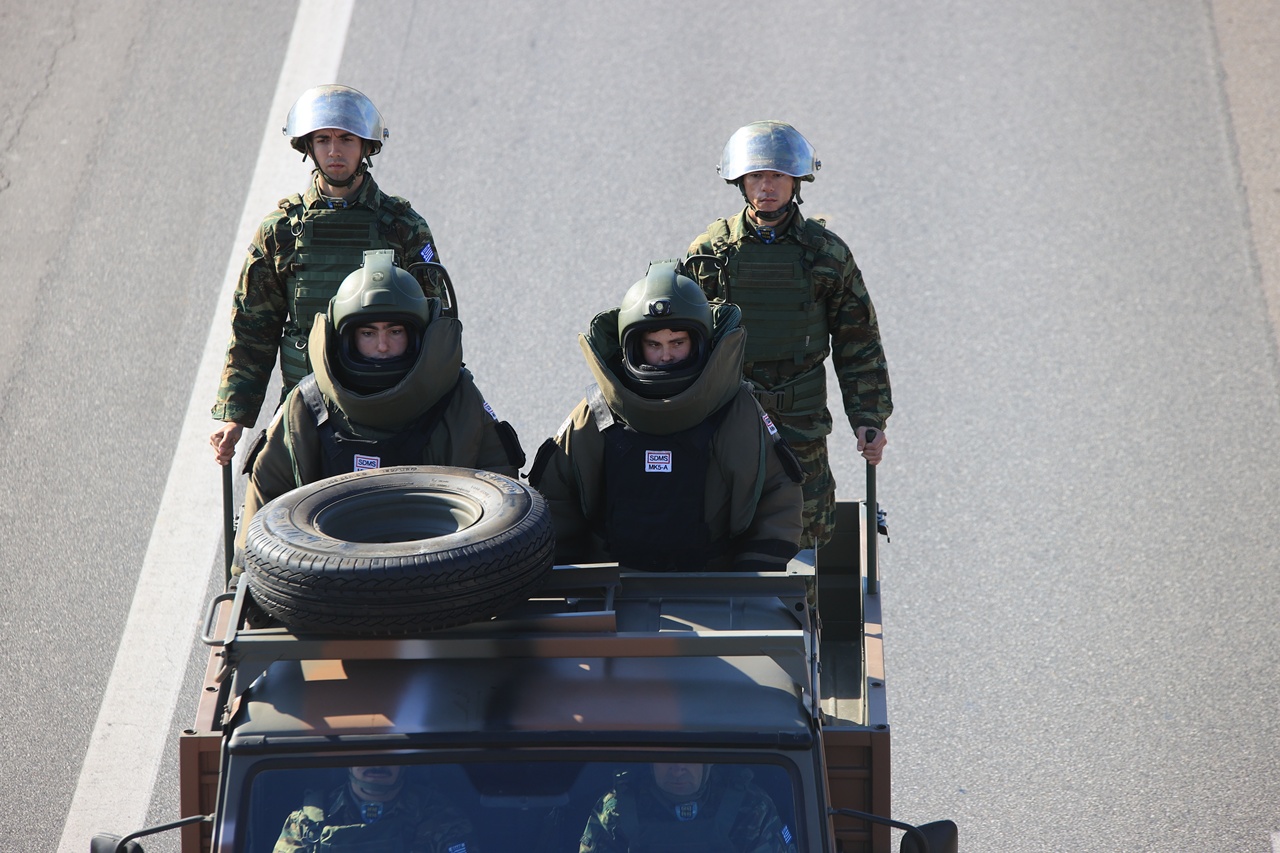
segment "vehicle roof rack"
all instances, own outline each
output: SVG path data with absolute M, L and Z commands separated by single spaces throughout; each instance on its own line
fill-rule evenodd
M 655 573 L 626 571 L 615 564 L 556 565 L 537 595 L 498 618 L 440 631 L 402 636 L 366 636 L 296 632 L 286 627 L 249 628 L 245 618 L 251 604 L 245 583 L 211 600 L 201 637 L 205 644 L 222 649 L 225 664 L 219 680 L 233 672 L 232 695 L 238 695 L 275 661 L 320 660 L 396 660 L 520 658 L 767 657 L 774 661 L 802 691 L 807 710 L 817 716 L 817 631 L 810 604 L 815 583 L 815 567 L 802 559 L 793 559 L 784 572 Z M 735 629 L 678 628 L 681 606 L 715 603 Z M 625 630 L 627 612 L 665 617 L 661 630 Z

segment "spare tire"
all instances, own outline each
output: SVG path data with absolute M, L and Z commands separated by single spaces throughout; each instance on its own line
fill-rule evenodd
M 403 466 L 347 474 L 306 485 L 265 504 L 254 516 L 246 533 L 245 570 L 250 594 L 264 612 L 293 629 L 349 634 L 400 634 L 434 630 L 489 618 L 527 598 L 543 580 L 553 564 L 554 540 L 546 500 L 535 490 L 511 478 L 485 471 L 439 466 Z

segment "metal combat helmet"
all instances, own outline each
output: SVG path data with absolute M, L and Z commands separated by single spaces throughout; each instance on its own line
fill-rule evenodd
M 685 274 L 679 261 L 652 261 L 645 277 L 628 290 L 621 303 L 618 316 L 619 341 L 622 351 L 625 384 L 641 396 L 652 399 L 673 397 L 690 387 L 700 374 L 710 354 L 712 331 L 712 312 L 702 289 Z M 688 331 L 691 341 L 691 356 L 678 364 L 661 367 L 644 364 L 641 346 L 644 331 L 661 330 Z
M 408 372 L 417 360 L 423 333 L 439 311 L 439 301 L 425 297 L 416 279 L 407 272 L 395 266 L 393 250 L 371 250 L 365 252 L 363 265 L 345 278 L 329 305 L 327 319 L 336 339 L 330 346 L 336 350 L 338 379 L 345 388 L 357 393 L 372 393 L 394 387 Z M 376 360 L 361 356 L 355 344 L 354 333 L 360 327 L 375 322 L 402 323 L 408 332 L 409 345 L 404 354 L 395 358 Z
M 338 183 L 326 178 L 336 186 L 347 186 L 366 170 L 371 163 L 371 157 L 378 153 L 389 133 L 378 110 L 367 96 L 351 87 L 333 84 L 309 88 L 297 100 L 291 108 L 282 131 L 294 149 L 312 158 L 319 170 L 311 145 L 310 135 L 319 129 L 334 128 L 348 132 L 364 140 L 364 162 L 346 182 Z
M 812 145 L 789 123 L 769 120 L 751 123 L 735 131 L 725 145 L 717 171 L 726 182 L 737 185 L 746 197 L 742 182 L 743 176 L 752 172 L 771 171 L 788 175 L 801 181 L 813 181 L 815 172 L 821 168 L 821 161 L 816 159 Z M 790 202 L 772 213 L 757 212 L 763 219 L 779 219 L 791 209 Z M 793 199 L 796 204 L 802 203 L 798 183 L 793 190 Z

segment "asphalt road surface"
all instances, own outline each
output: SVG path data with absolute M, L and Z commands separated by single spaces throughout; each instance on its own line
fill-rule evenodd
M 489 400 L 532 450 L 555 429 L 590 381 L 575 337 L 656 259 L 676 257 L 707 223 L 740 207 L 714 168 L 727 135 L 751 119 L 788 119 L 812 140 L 824 164 L 804 200 L 852 245 L 879 312 L 897 405 L 878 485 L 893 539 L 881 549 L 896 818 L 956 820 L 964 851 L 1272 851 L 1280 848 L 1280 582 L 1274 545 L 1280 484 L 1280 394 L 1277 387 L 1280 4 L 1268 2 L 865 2 L 408 3 L 192 3 L 51 1 L 0 4 L 0 311 L 8 328 L 0 338 L 0 679 L 8 706 L 0 739 L 0 850 L 87 850 L 76 819 L 106 802 L 110 832 L 177 817 L 175 734 L 190 722 L 203 655 L 193 637 L 200 604 L 220 581 L 218 472 L 202 440 L 213 395 L 205 353 L 224 336 L 227 273 L 244 248 L 242 228 L 306 181 L 300 162 L 284 177 L 261 165 L 284 150 L 278 101 L 324 81 L 287 76 L 317 67 L 372 96 L 392 131 L 374 174 L 428 218 L 460 294 L 468 364 Z M 861 467 L 846 426 L 832 440 L 841 495 L 861 497 Z M 129 734 L 145 761 L 109 757 L 134 708 L 145 721 Z M 179 628 L 124 657 L 132 638 L 169 623 Z M 174 838 L 147 843 L 149 853 L 177 849 Z

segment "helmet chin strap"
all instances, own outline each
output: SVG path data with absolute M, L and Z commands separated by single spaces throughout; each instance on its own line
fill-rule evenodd
M 362 144 L 362 157 L 358 166 L 345 181 L 339 181 L 328 175 L 320 164 L 314 153 L 314 148 L 309 138 L 307 144 L 307 150 L 315 168 L 330 186 L 337 188 L 345 188 L 350 186 L 367 172 L 371 164 L 367 153 L 370 147 L 367 141 Z
M 792 195 L 786 204 L 773 211 L 763 211 L 756 207 L 747 196 L 745 189 L 745 182 L 739 179 L 738 184 L 741 193 L 745 201 L 752 212 L 754 217 L 765 222 L 775 222 L 782 219 L 790 213 L 794 206 L 798 206 L 802 201 L 799 194 L 799 181 L 795 179 L 795 185 L 792 191 Z

